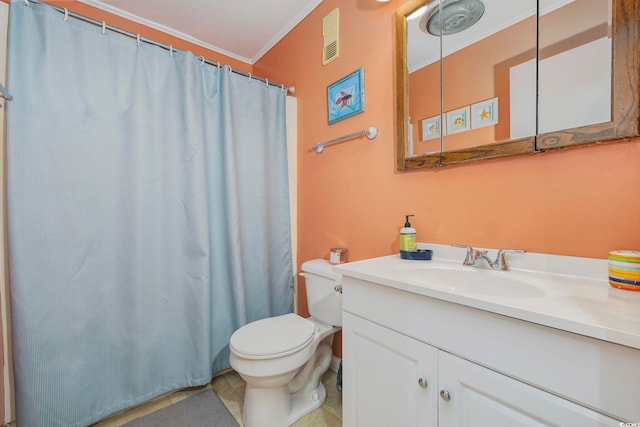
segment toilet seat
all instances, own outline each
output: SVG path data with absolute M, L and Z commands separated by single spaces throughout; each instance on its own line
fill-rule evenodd
M 294 353 L 304 348 L 313 341 L 315 329 L 314 323 L 293 313 L 267 318 L 252 322 L 238 329 L 232 336 L 230 340 L 230 349 L 238 355 L 248 359 L 263 359 L 281 357 Z

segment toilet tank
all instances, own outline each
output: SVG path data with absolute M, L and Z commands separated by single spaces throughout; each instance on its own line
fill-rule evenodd
M 322 259 L 308 260 L 302 264 L 302 273 L 305 278 L 308 309 L 312 317 L 334 326 L 342 326 L 342 293 L 335 290 L 335 286 L 342 286 L 342 276 L 333 271 L 333 265 L 326 260 Z

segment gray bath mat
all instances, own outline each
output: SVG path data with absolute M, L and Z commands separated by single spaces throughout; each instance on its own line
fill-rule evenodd
M 178 426 L 199 427 L 238 427 L 239 425 L 235 419 L 221 401 L 217 395 L 213 390 L 208 389 L 182 400 L 176 403 L 125 424 L 123 427 L 174 427 Z

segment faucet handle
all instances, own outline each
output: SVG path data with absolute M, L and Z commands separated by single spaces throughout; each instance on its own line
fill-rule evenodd
M 483 255 L 486 255 L 487 251 L 486 250 L 482 251 L 477 250 L 470 246 L 461 244 L 454 243 L 450 246 L 461 248 L 465 248 L 467 250 L 465 258 L 463 265 L 469 266 L 474 265 L 477 258 Z
M 505 271 L 510 269 L 509 268 L 506 262 L 505 254 L 508 253 L 521 254 L 526 253 L 526 250 L 518 249 L 507 249 L 503 248 L 498 251 L 496 258 L 494 262 L 490 264 L 491 268 L 497 270 L 501 270 Z

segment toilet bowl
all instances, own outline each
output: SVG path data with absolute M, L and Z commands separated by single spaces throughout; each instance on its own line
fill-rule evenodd
M 332 265 L 325 260 L 313 260 L 303 263 L 302 268 L 307 288 L 307 300 L 311 317 L 305 318 L 293 313 L 257 320 L 238 329 L 230 339 L 230 364 L 246 382 L 243 416 L 244 427 L 281 427 L 288 426 L 323 404 L 326 399 L 326 391 L 321 381 L 331 362 L 332 354 L 331 341 L 335 332 L 340 329 L 342 321 L 341 312 L 342 307 L 341 276 L 332 272 Z

